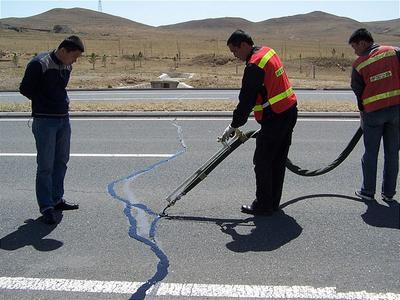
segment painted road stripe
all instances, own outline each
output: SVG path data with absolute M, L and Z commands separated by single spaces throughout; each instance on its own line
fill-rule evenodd
M 149 158 L 168 158 L 173 156 L 173 154 L 93 154 L 77 153 L 73 153 L 69 155 L 71 156 L 69 157 L 128 157 Z M 0 153 L 0 157 L 32 157 L 38 155 L 35 153 Z
M 231 121 L 233 118 L 225 117 L 214 117 L 216 118 L 202 117 L 122 117 L 107 117 L 79 118 L 71 117 L 70 122 L 81 121 Z M 326 118 L 328 117 L 315 118 L 299 117 L 297 121 L 308 122 L 360 122 L 359 118 Z M 0 118 L 0 122 L 27 122 L 33 120 L 28 118 Z M 253 118 L 248 120 L 252 123 Z
M 309 286 L 272 286 L 250 285 L 234 285 L 200 284 L 161 283 L 153 294 L 154 287 L 147 292 L 156 296 L 179 297 L 210 297 L 233 298 L 253 298 L 276 299 L 341 299 L 364 300 L 400 300 L 400 294 L 392 293 L 372 293 L 364 291 L 352 292 L 336 292 L 336 287 L 330 287 L 316 288 Z M 96 293 L 123 294 L 134 294 L 139 287 L 142 286 L 143 282 L 109 281 L 63 279 L 29 278 L 18 277 L 0 277 L 0 289 L 15 290 L 56 291 L 73 292 Z
M 143 100 L 138 100 L 134 98 L 103 98 L 89 99 L 83 98 L 85 99 L 76 98 L 76 95 L 72 95 L 69 100 L 77 102 L 82 101 L 89 102 L 91 101 L 102 102 L 109 101 L 107 102 L 121 101 L 125 102 L 126 101 L 130 101 L 134 102 L 143 103 L 150 101 L 157 101 L 161 100 L 170 101 L 204 101 L 204 100 L 208 101 L 215 100 L 215 101 L 226 100 L 226 101 L 230 100 L 234 101 L 229 97 L 220 97 L 216 96 L 210 97 L 195 97 L 175 96 L 157 97 L 149 96 L 147 99 Z

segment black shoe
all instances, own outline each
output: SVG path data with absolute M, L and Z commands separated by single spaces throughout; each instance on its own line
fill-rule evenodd
M 252 205 L 242 205 L 241 210 L 241 212 L 254 215 L 270 216 L 275 212 L 272 210 L 258 209 L 256 208 Z
M 43 214 L 42 221 L 46 224 L 54 224 L 56 223 L 56 219 L 55 215 L 54 210 L 53 208 L 50 208 L 43 211 L 42 216 Z
M 64 201 L 61 202 L 55 206 L 55 209 L 58 210 L 74 210 L 79 209 L 79 205 L 78 204 L 68 203 Z

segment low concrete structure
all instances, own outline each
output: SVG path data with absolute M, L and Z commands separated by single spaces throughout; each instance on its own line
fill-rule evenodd
M 153 80 L 155 81 L 151 81 L 151 88 L 177 88 L 179 81 L 173 80 Z

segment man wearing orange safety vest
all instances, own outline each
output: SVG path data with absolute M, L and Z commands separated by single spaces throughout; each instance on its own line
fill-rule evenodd
M 375 200 L 378 154 L 381 140 L 383 137 L 384 153 L 384 159 L 383 180 L 381 190 L 382 199 L 386 201 L 393 201 L 393 197 L 396 193 L 396 187 L 399 165 L 400 133 L 399 119 L 400 115 L 400 48 L 375 44 L 371 34 L 368 30 L 362 28 L 355 31 L 349 39 L 349 43 L 358 57 L 353 64 L 351 86 L 357 98 L 358 107 L 360 111 L 361 124 L 363 131 L 365 151 L 361 160 L 362 164 L 363 182 L 360 190 L 355 191 L 357 196 L 364 200 Z
M 227 45 L 235 57 L 246 62 L 239 98 L 239 102 L 233 113 L 232 123 L 225 129 L 221 139 L 224 142 L 234 135 L 235 129 L 246 123 L 250 113 L 254 111 L 255 120 L 262 126 L 256 138 L 256 147 L 253 160 L 256 179 L 256 199 L 249 205 L 243 205 L 241 209 L 244 213 L 259 215 L 270 215 L 279 210 L 279 205 L 281 198 L 285 172 L 285 165 L 292 137 L 292 132 L 297 120 L 297 100 L 279 57 L 274 50 L 268 47 L 259 47 L 255 46 L 251 37 L 245 31 L 237 30 L 228 38 Z

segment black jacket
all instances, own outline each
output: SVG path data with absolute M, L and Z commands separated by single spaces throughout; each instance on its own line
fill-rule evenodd
M 32 117 L 55 117 L 68 115 L 69 105 L 69 99 L 66 90 L 72 68 L 72 65 L 63 65 L 59 59 L 58 60 L 54 51 L 46 53 L 41 53 L 36 56 L 28 63 L 24 76 L 20 85 L 20 93 L 32 101 Z
M 259 93 L 262 93 L 267 100 L 267 92 L 264 86 L 264 78 L 265 74 L 263 69 L 254 64 L 248 64 L 249 60 L 254 53 L 260 49 L 260 47 L 253 47 L 253 48 L 246 60 L 246 66 L 244 70 L 244 74 L 242 80 L 242 84 L 241 89 L 239 95 L 239 102 L 237 106 L 233 112 L 233 116 L 231 124 L 232 127 L 237 128 L 245 124 L 256 103 L 256 100 Z M 264 110 L 264 114 L 268 114 L 272 113 L 269 107 Z M 262 120 L 265 120 L 264 116 Z

